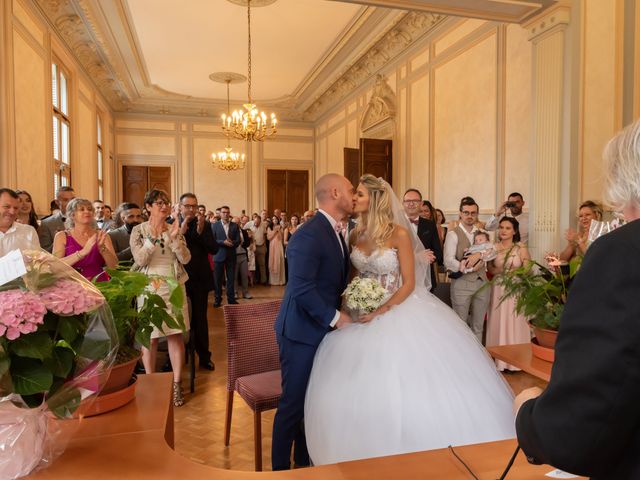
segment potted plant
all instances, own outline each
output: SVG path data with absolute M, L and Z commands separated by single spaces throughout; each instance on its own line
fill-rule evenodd
M 534 347 L 534 354 L 540 354 L 545 355 L 545 359 L 551 359 L 560 322 L 572 280 L 576 274 L 582 261 L 582 256 L 575 256 L 568 264 L 562 262 L 554 256 L 546 256 L 548 267 L 531 260 L 520 267 L 508 270 L 495 277 L 492 281 L 505 289 L 500 301 L 510 298 L 515 298 L 515 309 L 516 313 L 528 319 L 536 337 L 532 340 Z M 552 350 L 545 352 L 539 350 L 537 346 Z
M 100 390 L 115 358 L 117 339 L 111 313 L 103 297 L 95 287 L 71 267 L 46 252 L 15 250 L 2 259 L 26 269 L 15 274 L 16 278 L 0 286 L 0 425 L 0 478 L 16 478 L 30 473 L 34 468 L 48 464 L 63 448 L 52 448 L 53 444 L 64 445 L 56 420 L 71 418 L 81 405 L 88 405 Z
M 140 356 L 140 351 L 134 347 L 137 343 L 148 348 L 150 344 L 150 336 L 154 327 L 161 328 L 163 323 L 172 328 L 185 328 L 182 310 L 184 299 L 183 290 L 174 279 L 130 271 L 125 265 L 114 269 L 106 269 L 111 279 L 107 282 L 95 282 L 96 287 L 104 296 L 112 312 L 119 341 L 119 346 L 114 366 L 109 379 L 102 392 L 102 396 L 119 391 L 129 386 L 134 368 Z M 170 289 L 169 303 L 173 315 L 168 314 L 166 302 L 156 292 L 161 282 L 166 282 Z M 131 394 L 123 399 L 124 403 L 133 398 L 133 387 Z M 101 409 L 98 414 L 108 410 Z M 142 308 L 137 308 L 140 302 Z

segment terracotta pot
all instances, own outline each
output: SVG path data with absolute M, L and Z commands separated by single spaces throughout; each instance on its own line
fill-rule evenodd
M 539 345 L 538 341 L 536 337 L 531 339 L 531 344 L 532 352 L 533 356 L 545 361 L 550 362 L 554 362 L 555 358 L 555 352 L 553 348 L 544 347 Z
M 536 337 L 540 346 L 549 348 L 554 349 L 558 332 L 554 330 L 543 329 L 532 325 L 535 337 Z
M 131 360 L 125 363 L 114 365 L 100 395 L 106 395 L 125 388 L 129 385 L 136 364 L 139 358 L 139 357 Z
M 87 417 L 106 413 L 126 405 L 134 399 L 137 381 L 137 377 L 134 375 L 129 378 L 129 383 L 125 387 L 111 393 L 106 394 L 103 392 L 85 405 L 81 405 L 74 415 L 76 418 L 81 415 Z

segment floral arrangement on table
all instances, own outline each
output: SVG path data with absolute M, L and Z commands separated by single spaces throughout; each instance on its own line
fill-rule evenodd
M 62 451 L 59 446 L 65 443 L 59 437 L 55 419 L 70 419 L 82 403 L 87 404 L 100 390 L 109 373 L 117 348 L 117 338 L 112 316 L 103 296 L 93 285 L 67 264 L 43 251 L 23 251 L 22 255 L 26 269 L 26 274 L 0 286 L 0 478 L 16 478 L 27 474 L 40 464 L 45 464 Z
M 362 277 L 356 276 L 348 285 L 343 294 L 346 308 L 356 316 L 362 314 L 366 314 L 374 311 L 383 303 L 388 293 L 386 289 L 375 278 Z

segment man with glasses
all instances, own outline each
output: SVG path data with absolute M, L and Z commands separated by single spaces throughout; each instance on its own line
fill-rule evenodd
M 420 212 L 422 203 L 422 196 L 420 191 L 414 188 L 410 188 L 405 193 L 403 197 L 403 204 L 405 212 L 417 235 L 426 250 L 427 258 L 431 265 L 430 272 L 430 289 L 433 292 L 437 284 L 437 279 L 436 272 L 438 264 L 442 264 L 443 260 L 443 254 L 436 225 L 433 220 L 429 220 L 420 216 Z
M 460 204 L 460 222 L 458 226 L 447 233 L 444 246 L 444 263 L 447 270 L 451 272 L 451 299 L 453 309 L 463 321 L 467 323 L 480 342 L 482 342 L 485 316 L 489 305 L 490 297 L 490 288 L 485 288 L 479 291 L 488 281 L 486 274 L 486 265 L 482 260 L 471 267 L 464 258 L 465 250 L 473 244 L 474 233 L 479 229 L 475 226 L 478 218 L 479 208 L 473 197 L 464 197 Z
M 185 285 L 187 294 L 191 304 L 191 326 L 192 344 L 198 356 L 200 367 L 209 370 L 215 369 L 209 348 L 209 337 L 207 311 L 209 292 L 214 289 L 213 275 L 208 258 L 208 253 L 215 254 L 218 250 L 218 246 L 214 240 L 211 225 L 205 218 L 198 208 L 197 197 L 192 193 L 183 193 L 179 200 L 179 222 L 188 247 L 191 253 L 191 261 L 184 265 L 189 277 Z

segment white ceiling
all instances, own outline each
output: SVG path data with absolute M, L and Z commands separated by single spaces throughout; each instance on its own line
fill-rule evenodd
M 171 92 L 201 98 L 226 98 L 225 84 L 216 84 L 209 79 L 209 74 L 218 71 L 237 72 L 247 76 L 247 8 L 222 0 L 187 0 L 179 3 L 174 0 L 126 0 L 133 25 L 151 83 Z M 276 99 L 293 94 L 300 83 L 326 54 L 358 16 L 365 7 L 353 4 L 330 2 L 323 0 L 279 0 L 272 5 L 251 9 L 252 43 L 252 94 L 255 99 Z M 247 95 L 247 83 L 231 85 L 231 99 L 245 100 Z

